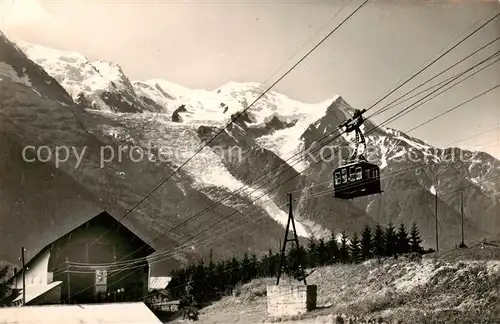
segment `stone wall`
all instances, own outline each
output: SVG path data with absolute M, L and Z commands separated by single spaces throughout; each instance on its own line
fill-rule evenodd
M 303 314 L 316 308 L 317 292 L 317 285 L 267 285 L 267 313 L 270 318 L 295 316 Z

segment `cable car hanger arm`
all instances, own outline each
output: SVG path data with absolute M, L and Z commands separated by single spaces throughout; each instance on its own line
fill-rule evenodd
M 364 122 L 362 115 L 365 111 L 366 113 L 366 109 L 361 110 L 357 109 L 356 108 L 354 115 L 349 119 L 343 122 L 339 125 L 339 129 L 340 128 L 346 127 L 346 132 L 350 132 L 354 131 L 361 126 Z

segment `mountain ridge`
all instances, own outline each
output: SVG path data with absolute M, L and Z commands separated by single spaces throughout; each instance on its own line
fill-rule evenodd
M 162 80 L 130 81 L 118 64 L 101 61 L 95 65 L 79 54 L 62 56 L 60 51 L 42 54 L 39 46 L 22 43 L 18 48 L 28 54 L 14 52 L 14 45 L 4 37 L 0 49 L 9 49 L 9 55 L 0 57 L 4 65 L 29 66 L 28 73 L 42 69 L 44 87 L 34 87 L 39 93 L 29 92 L 33 87 L 29 83 L 15 82 L 11 71 L 7 80 L 6 68 L 1 69 L 4 106 L 2 112 L 22 126 L 23 131 L 11 126 L 3 130 L 22 145 L 65 145 L 76 142 L 79 149 L 89 144 L 92 148 L 81 169 L 76 170 L 67 164 L 57 170 L 105 202 L 89 198 L 96 207 L 105 204 L 116 211 L 116 218 L 203 147 L 201 151 L 127 220 L 150 240 L 165 231 L 168 235 L 156 245 L 161 249 L 175 245 L 214 221 L 227 218 L 228 228 L 238 228 L 233 234 L 222 238 L 224 250 L 216 258 L 246 251 L 265 252 L 280 241 L 287 212 L 285 193 L 292 191 L 297 198 L 296 212 L 299 232 L 303 237 L 328 235 L 333 231 L 359 231 L 362 226 L 388 222 L 403 223 L 409 227 L 413 221 L 419 223 L 426 247 L 434 246 L 433 182 L 425 179 L 435 173 L 446 175 L 437 187 L 439 192 L 457 189 L 466 185 L 466 231 L 469 239 L 477 239 L 499 229 L 500 187 L 496 181 L 482 181 L 500 174 L 500 162 L 489 155 L 460 150 L 470 161 L 446 161 L 442 158 L 454 153 L 448 149 L 437 149 L 418 139 L 387 127 L 377 127 L 367 138 L 367 157 L 380 165 L 385 193 L 381 196 L 367 197 L 354 201 L 341 201 L 332 199 L 331 172 L 348 152 L 331 160 L 318 162 L 317 155 L 304 154 L 320 138 L 336 131 L 339 124 L 353 113 L 354 109 L 339 95 L 318 104 L 303 104 L 271 90 L 209 144 L 212 137 L 261 94 L 262 84 L 230 82 L 213 90 L 193 90 Z M 453 246 L 459 239 L 460 216 L 456 196 L 439 197 L 440 246 Z M 99 150 L 107 145 L 117 148 L 122 146 L 144 148 L 152 145 L 156 160 L 149 157 L 135 163 L 129 155 L 124 161 L 110 161 L 105 168 L 99 168 Z M 202 246 L 203 240 L 224 235 L 215 230 L 206 232 L 195 244 L 195 255 L 206 255 L 212 245 Z M 330 150 L 351 146 L 352 136 L 333 138 Z M 218 206 L 202 213 L 190 224 L 173 232 L 169 229 L 214 204 Z M 181 263 L 193 257 L 191 247 L 184 244 L 175 257 Z M 418 161 L 396 160 L 414 153 Z M 369 119 L 364 126 L 365 130 L 376 127 Z M 252 230 L 261 232 L 259 237 L 252 237 Z M 13 70 L 19 80 L 22 69 Z M 235 244 L 240 238 L 249 244 Z M 52 207 L 45 207 L 44 212 L 52 213 Z M 271 175 L 261 178 L 265 170 Z M 247 220 L 242 227 L 239 220 Z M 46 116 L 39 121 L 35 116 Z M 10 161 L 19 168 L 19 162 Z M 31 212 L 28 218 L 38 216 Z M 296 177 L 280 186 L 292 176 Z

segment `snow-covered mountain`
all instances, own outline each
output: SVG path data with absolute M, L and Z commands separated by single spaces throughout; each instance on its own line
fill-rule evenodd
M 330 136 L 332 143 L 319 152 L 307 154 L 319 139 L 334 131 L 341 122 L 352 115 L 354 109 L 338 95 L 322 103 L 304 104 L 272 91 L 261 98 L 229 127 L 221 132 L 222 128 L 256 100 L 265 88 L 263 84 L 231 82 L 211 91 L 186 88 L 164 80 L 130 81 L 118 64 L 100 61 L 92 62 L 80 54 L 19 42 L 15 45 L 2 35 L 0 39 L 0 70 L 3 106 L 0 118 L 2 147 L 8 148 L 0 153 L 1 170 L 10 170 L 0 173 L 0 194 L 10 199 L 0 200 L 0 220 L 6 220 L 0 231 L 15 252 L 20 243 L 11 233 L 19 232 L 28 233 L 33 226 L 40 228 L 39 235 L 28 242 L 35 250 L 78 223 L 89 218 L 104 206 L 118 217 L 194 155 L 189 162 L 127 218 L 126 222 L 150 241 L 166 230 L 167 234 L 155 243 L 158 250 L 164 250 L 220 220 L 219 225 L 199 235 L 172 255 L 179 262 L 213 249 L 221 256 L 250 250 L 260 253 L 278 245 L 287 216 L 286 193 L 292 191 L 298 202 L 295 209 L 299 232 L 303 237 L 327 235 L 332 231 L 357 231 L 363 226 L 389 222 L 410 224 L 415 221 L 420 226 L 426 245 L 434 245 L 434 199 L 432 189 L 440 192 L 465 191 L 467 239 L 476 239 L 500 231 L 500 186 L 499 182 L 500 162 L 487 154 L 456 149 L 438 149 L 396 130 L 381 127 L 369 134 L 367 157 L 381 166 L 385 194 L 349 201 L 333 200 L 331 190 L 331 172 L 346 153 L 333 159 L 320 155 L 340 147 L 349 147 L 351 138 Z M 451 246 L 459 241 L 459 202 L 455 193 L 439 197 L 440 246 Z M 57 167 L 52 163 L 26 163 L 21 158 L 22 148 L 27 145 L 49 145 L 55 153 L 55 146 L 69 145 L 79 152 L 86 148 L 80 162 L 75 155 Z M 201 213 L 198 217 L 172 232 L 168 230 L 180 222 Z M 111 149 L 124 154 L 110 158 Z M 364 126 L 370 130 L 374 125 L 368 120 Z M 438 173 L 438 183 L 432 177 Z M 108 160 L 103 163 L 103 152 Z

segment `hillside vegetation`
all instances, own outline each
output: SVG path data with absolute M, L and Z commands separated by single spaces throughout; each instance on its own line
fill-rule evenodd
M 360 264 L 337 264 L 313 269 L 308 278 L 308 284 L 318 285 L 318 309 L 298 319 L 281 319 L 284 321 L 306 323 L 363 323 L 373 319 L 377 323 L 382 319 L 388 323 L 500 323 L 500 247 L 487 245 L 483 249 L 479 246 L 461 250 L 423 255 L 423 259 L 414 261 L 404 258 L 379 260 L 370 260 Z M 256 323 L 271 322 L 266 317 L 266 284 L 275 284 L 275 278 L 255 280 L 238 288 L 232 296 L 226 297 L 201 311 L 199 323 Z

